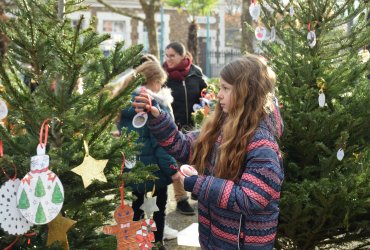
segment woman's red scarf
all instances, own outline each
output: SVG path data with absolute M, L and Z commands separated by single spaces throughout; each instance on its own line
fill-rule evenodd
M 172 68 L 168 68 L 168 66 L 166 62 L 162 65 L 168 74 L 168 76 L 170 79 L 179 80 L 184 80 L 188 74 L 190 70 L 191 64 L 192 66 L 192 61 L 191 59 L 186 57 L 176 66 Z

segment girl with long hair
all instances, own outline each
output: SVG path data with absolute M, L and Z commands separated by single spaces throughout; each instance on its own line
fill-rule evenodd
M 148 122 L 148 127 L 156 138 L 161 146 L 182 163 L 190 163 L 198 172 L 197 176 L 185 172 L 186 177 L 177 173 L 177 178 L 184 182 L 185 189 L 198 197 L 199 238 L 202 249 L 273 249 L 278 223 L 280 192 L 284 176 L 281 153 L 277 141 L 282 133 L 282 123 L 277 103 L 274 97 L 275 80 L 268 68 L 257 56 L 249 55 L 233 61 L 225 66 L 220 73 L 221 79 L 221 86 L 215 110 L 205 122 L 200 131 L 191 132 L 186 135 L 177 130 L 176 126 L 166 113 L 157 108 L 155 104 L 149 105 L 149 100 L 144 96 L 138 96 L 134 105 L 137 112 L 147 109 L 151 111 Z

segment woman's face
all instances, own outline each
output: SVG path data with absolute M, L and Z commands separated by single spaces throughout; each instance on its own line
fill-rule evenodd
M 165 50 L 165 59 L 167 64 L 169 68 L 173 68 L 177 66 L 184 58 L 184 56 L 182 56 L 175 51 L 174 49 L 170 48 L 169 48 Z
M 223 112 L 228 113 L 231 103 L 231 95 L 233 87 L 233 86 L 225 81 L 221 78 L 221 87 L 219 92 L 217 95 L 217 99 L 218 97 Z

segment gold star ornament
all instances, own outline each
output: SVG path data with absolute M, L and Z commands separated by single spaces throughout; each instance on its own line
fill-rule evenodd
M 67 236 L 67 231 L 77 222 L 75 221 L 70 219 L 62 216 L 61 214 L 58 214 L 58 216 L 48 224 L 48 233 L 47 246 L 51 246 L 54 242 L 59 241 L 62 245 L 65 250 L 69 250 L 69 246 Z
M 94 180 L 98 180 L 103 182 L 107 182 L 107 180 L 104 174 L 104 168 L 105 168 L 108 161 L 109 160 L 97 160 L 90 156 L 89 156 L 88 152 L 87 143 L 84 141 L 86 153 L 85 157 L 82 163 L 78 166 L 72 169 L 71 171 L 81 176 L 83 181 L 84 187 L 87 188 L 93 181 Z

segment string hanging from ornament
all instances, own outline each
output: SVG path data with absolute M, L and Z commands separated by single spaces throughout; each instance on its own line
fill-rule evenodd
M 45 155 L 48 137 L 48 124 L 52 119 L 47 119 L 41 124 L 39 144 L 37 147 L 37 155 L 31 157 L 31 170 L 22 179 L 17 192 L 17 206 L 24 217 L 31 223 L 39 225 L 46 224 L 55 218 L 59 213 L 63 205 L 64 199 L 64 191 L 63 186 L 59 178 L 53 171 L 49 170 L 49 156 Z
M 24 234 L 29 231 L 33 224 L 27 221 L 21 213 L 17 207 L 17 193 L 20 183 L 20 179 L 16 177 L 17 175 L 17 169 L 14 163 L 11 164 L 14 170 L 14 176 L 10 177 L 7 173 L 4 167 L 1 167 L 2 171 L 8 180 L 0 188 L 0 198 L 1 196 L 0 205 L 0 226 L 3 230 L 11 235 L 20 235 Z M 0 140 L 0 157 L 4 163 L 8 161 L 4 157 L 3 142 L 4 141 Z

